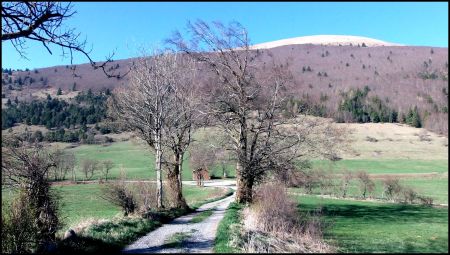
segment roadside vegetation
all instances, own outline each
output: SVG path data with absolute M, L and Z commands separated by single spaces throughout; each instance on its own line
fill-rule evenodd
M 236 253 L 240 251 L 237 248 L 233 247 L 232 240 L 237 237 L 239 233 L 238 234 L 239 229 L 242 219 L 241 213 L 244 206 L 232 201 L 226 210 L 224 217 L 219 224 L 216 236 L 214 247 L 214 252 L 219 253 Z

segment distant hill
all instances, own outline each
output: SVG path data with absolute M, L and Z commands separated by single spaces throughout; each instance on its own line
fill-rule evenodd
M 370 38 L 349 36 L 310 36 L 276 41 L 252 46 L 280 60 L 288 60 L 290 69 L 293 73 L 295 85 L 291 95 L 296 98 L 305 98 L 323 105 L 327 108 L 330 116 L 335 112 L 342 98 L 339 94 L 352 88 L 362 88 L 367 85 L 370 89 L 369 95 L 376 95 L 388 105 L 400 113 L 405 113 L 412 107 L 417 106 L 425 120 L 425 128 L 442 133 L 448 133 L 448 48 L 417 46 L 400 46 Z M 129 78 L 117 79 L 109 79 L 99 70 L 93 70 L 89 64 L 76 65 L 76 73 L 75 77 L 71 66 L 57 66 L 2 75 L 2 84 L 3 102 L 8 98 L 14 99 L 16 95 L 21 99 L 31 98 L 36 92 L 45 90 L 54 91 L 61 87 L 63 95 L 70 92 L 75 84 L 76 90 L 86 90 L 90 88 L 95 91 L 107 88 L 112 89 L 117 86 L 127 84 Z M 111 66 L 116 72 L 125 73 L 134 59 L 116 60 Z M 17 91 L 18 83 L 13 81 L 19 79 L 23 82 L 22 91 Z M 12 85 L 12 91 L 7 88 Z M 8 83 L 11 76 L 12 83 Z M 263 59 L 260 64 L 265 64 Z

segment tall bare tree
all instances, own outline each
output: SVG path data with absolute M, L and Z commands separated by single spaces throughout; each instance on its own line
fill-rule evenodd
M 84 175 L 85 179 L 86 180 L 91 180 L 97 170 L 101 167 L 99 161 L 94 159 L 84 159 L 81 163 L 81 170 Z
M 157 182 L 157 207 L 163 207 L 162 200 L 163 187 L 162 182 L 162 171 L 164 165 L 167 169 L 167 175 L 170 187 L 176 195 L 176 206 L 181 207 L 186 206 L 182 193 L 181 178 L 183 156 L 190 142 L 196 104 L 194 86 L 192 77 L 195 73 L 193 62 L 188 58 L 183 58 L 179 55 L 168 52 L 159 52 L 150 57 L 146 54 L 138 60 L 131 74 L 129 86 L 116 88 L 109 102 L 111 116 L 116 116 L 123 123 L 125 127 L 136 132 L 155 151 L 155 166 Z
M 108 175 L 110 172 L 110 171 L 114 166 L 114 162 L 111 160 L 106 160 L 102 162 L 103 166 L 101 169 L 102 169 L 102 172 L 105 178 L 105 181 L 108 181 Z
M 270 171 L 283 171 L 295 167 L 295 160 L 309 152 L 319 152 L 323 155 L 332 154 L 332 146 L 324 150 L 328 139 L 332 140 L 335 136 L 325 137 L 315 128 L 321 126 L 331 132 L 332 128 L 323 121 L 311 119 L 306 117 L 289 119 L 282 118 L 281 110 L 287 97 L 292 80 L 288 63 L 277 63 L 269 54 L 264 54 L 259 50 L 252 50 L 246 29 L 237 22 L 233 22 L 226 26 L 219 22 L 208 23 L 200 20 L 193 23 L 188 22 L 187 31 L 191 38 L 188 42 L 178 31 L 167 42 L 196 60 L 201 62 L 215 74 L 217 86 L 206 88 L 211 93 L 207 103 L 209 115 L 214 117 L 215 123 L 227 134 L 231 146 L 234 150 L 237 161 L 236 171 L 237 183 L 236 201 L 242 203 L 251 202 L 253 186 L 258 182 Z M 262 64 L 263 60 L 269 63 L 258 69 L 256 63 Z
M 47 50 L 51 55 L 50 45 L 60 46 L 63 56 L 69 55 L 72 64 L 73 60 L 73 54 L 76 52 L 80 53 L 86 57 L 95 69 L 100 68 L 107 77 L 122 78 L 125 74 L 115 73 L 114 69 L 109 68 L 108 64 L 113 62 L 114 53 L 109 56 L 103 63 L 99 64 L 92 60 L 89 50 L 86 50 L 86 42 L 79 39 L 80 35 L 72 28 L 64 30 L 62 26 L 65 21 L 73 16 L 76 12 L 72 10 L 72 3 L 51 1 L 41 2 L 17 1 L 4 1 L 1 8 L 2 18 L 2 42 L 6 41 L 10 41 L 18 53 L 25 59 L 25 44 L 26 40 L 30 40 L 40 42 Z
M 64 151 L 60 149 L 56 149 L 53 153 L 55 159 L 56 165 L 56 166 L 53 170 L 54 176 L 53 176 L 55 181 L 62 180 L 64 180 L 66 175 L 69 171 L 73 173 L 75 166 L 75 156 L 73 152 L 64 152 Z

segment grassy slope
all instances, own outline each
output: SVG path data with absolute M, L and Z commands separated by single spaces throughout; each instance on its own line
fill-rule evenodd
M 319 198 L 312 196 L 296 196 L 301 212 L 311 211 L 322 206 L 322 211 L 325 222 L 330 226 L 325 232 L 325 239 L 338 248 L 338 252 L 355 252 L 359 253 L 370 252 L 402 252 L 406 253 L 417 252 L 448 252 L 448 208 L 434 208 L 408 205 L 388 204 Z
M 432 141 L 421 141 L 418 135 L 425 130 L 402 125 L 389 123 L 374 123 L 356 124 L 358 123 L 346 124 L 336 124 L 351 129 L 352 150 L 342 154 L 343 159 L 333 163 L 323 160 L 313 160 L 313 168 L 331 169 L 337 171 L 345 169 L 355 172 L 361 170 L 367 171 L 372 174 L 415 174 L 438 173 L 439 175 L 432 178 L 421 177 L 407 178 L 401 179 L 402 184 L 413 187 L 421 195 L 431 196 L 438 203 L 443 203 L 448 204 L 448 138 L 428 132 L 428 137 Z M 349 196 L 359 196 L 360 192 L 356 181 L 353 181 L 349 189 Z M 373 194 L 376 197 L 382 197 L 383 188 L 381 180 L 375 180 L 376 185 L 376 189 Z M 367 141 L 367 137 L 375 138 L 378 142 L 373 142 Z

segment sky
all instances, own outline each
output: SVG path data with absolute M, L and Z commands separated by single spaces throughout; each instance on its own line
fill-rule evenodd
M 87 46 L 92 49 L 91 56 L 95 61 L 100 61 L 114 51 L 115 55 L 114 59 L 123 59 L 138 56 L 138 48 L 163 46 L 162 42 L 176 30 L 184 31 L 188 20 L 220 21 L 225 23 L 237 21 L 247 28 L 251 41 L 254 44 L 302 36 L 327 34 L 334 35 L 349 35 L 362 36 L 405 45 L 423 46 L 448 47 L 448 2 L 442 2 L 370 2 L 330 2 L 213 2 L 82 2 L 73 2 L 73 8 L 77 13 L 65 22 L 64 26 L 76 29 L 87 42 Z M 27 41 L 26 55 L 29 60 L 21 58 L 9 41 L 2 41 L 2 67 L 15 69 L 36 68 L 70 64 L 70 58 L 61 58 L 61 49 L 52 47 L 53 56 L 39 43 Z M 75 54 L 74 64 L 85 63 L 89 61 L 82 54 Z

